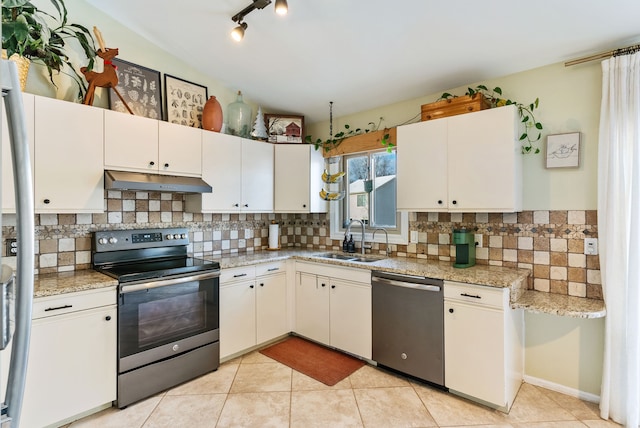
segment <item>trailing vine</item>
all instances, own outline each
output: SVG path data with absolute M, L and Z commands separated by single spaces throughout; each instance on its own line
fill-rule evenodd
M 341 144 L 345 139 L 359 135 L 377 131 L 384 119 L 380 116 L 378 123 L 370 122 L 368 123 L 368 127 L 364 129 L 360 128 L 352 129 L 349 124 L 345 124 L 343 130 L 330 137 L 325 140 L 319 138 L 314 141 L 311 135 L 305 136 L 305 142 L 314 145 L 316 150 L 322 147 L 324 151 L 328 152 Z M 382 146 L 386 147 L 387 152 L 391 152 L 394 144 L 390 139 L 390 134 L 386 132 L 381 140 Z

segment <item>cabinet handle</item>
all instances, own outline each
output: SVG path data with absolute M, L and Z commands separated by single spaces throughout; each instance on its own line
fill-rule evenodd
M 65 306 L 54 307 L 45 309 L 45 312 L 58 310 L 72 308 L 72 305 L 63 305 Z
M 270 271 L 276 271 L 280 269 L 277 267 L 274 268 L 270 268 L 266 271 L 272 272 Z
M 164 166 L 166 168 L 170 167 L 169 166 L 169 163 L 165 163 Z
M 243 274 L 236 274 L 232 276 L 235 278 L 237 278 L 247 276 L 247 274 L 245 273 L 241 273 Z
M 465 293 L 461 293 L 461 296 L 474 298 L 477 299 L 481 299 L 481 296 L 477 295 L 472 295 Z
M 150 161 L 149 164 L 150 166 L 154 166 L 155 164 L 155 162 L 154 161 Z
M 456 199 L 455 201 L 454 199 L 452 202 L 453 205 L 456 205 L 457 203 Z
M 43 200 L 44 204 L 48 204 L 50 203 L 50 199 L 45 199 Z
M 452 308 L 450 308 L 449 311 L 449 313 L 454 313 L 454 309 Z
M 111 319 L 111 315 L 110 317 L 109 315 L 105 317 L 106 322 L 107 321 L 110 321 Z

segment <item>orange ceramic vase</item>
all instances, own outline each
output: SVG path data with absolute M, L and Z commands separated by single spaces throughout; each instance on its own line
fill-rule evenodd
M 202 125 L 203 129 L 218 132 L 221 130 L 223 122 L 223 113 L 222 108 L 215 96 L 211 96 L 205 104 L 203 108 L 202 121 Z

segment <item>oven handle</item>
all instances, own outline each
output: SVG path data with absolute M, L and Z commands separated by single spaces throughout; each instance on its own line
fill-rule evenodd
M 140 291 L 179 284 L 189 282 L 214 278 L 220 276 L 220 271 L 211 272 L 187 276 L 153 281 L 146 281 L 142 283 L 121 285 L 120 290 L 121 295 L 133 292 Z

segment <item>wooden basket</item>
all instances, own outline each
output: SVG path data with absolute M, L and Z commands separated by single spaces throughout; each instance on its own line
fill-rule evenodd
M 421 106 L 421 121 L 436 119 L 487 109 L 491 107 L 490 102 L 481 93 L 477 93 L 471 96 L 467 95 L 443 100 Z

